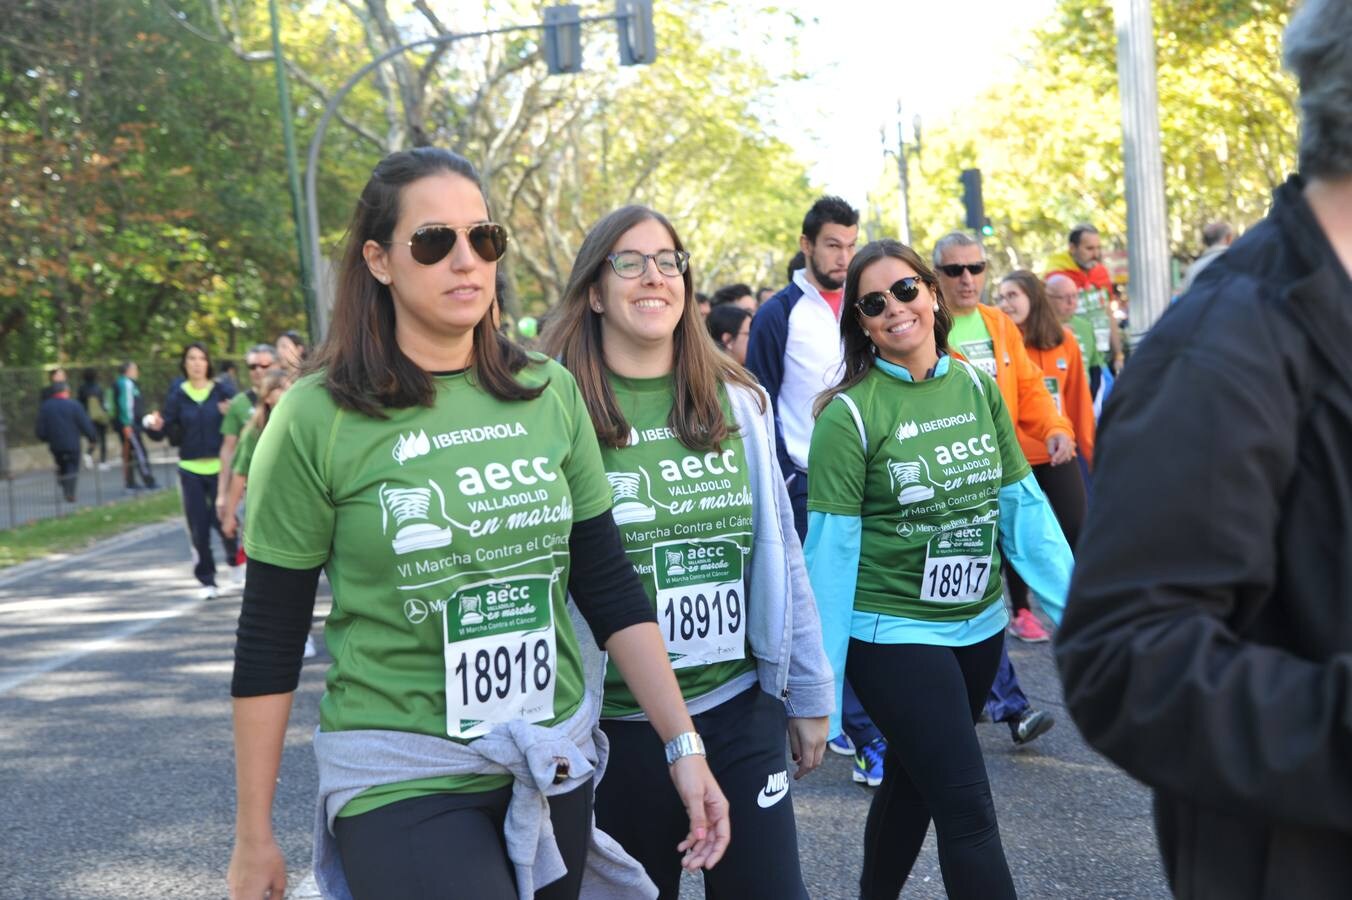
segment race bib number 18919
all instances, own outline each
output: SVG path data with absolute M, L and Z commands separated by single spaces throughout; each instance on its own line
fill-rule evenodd
M 475 584 L 461 589 L 447 601 L 445 612 L 445 657 L 448 736 L 464 739 L 486 735 L 495 724 L 514 719 L 536 722 L 553 718 L 557 667 L 555 634 L 551 603 L 551 578 L 547 576 L 523 576 Z
M 676 669 L 742 659 L 745 655 L 745 629 L 746 613 L 742 550 L 736 542 L 728 539 L 660 542 L 653 547 L 658 622 L 666 642 L 672 667 Z

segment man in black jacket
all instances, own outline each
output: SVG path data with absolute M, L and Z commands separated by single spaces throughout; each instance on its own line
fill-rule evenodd
M 81 405 L 70 398 L 68 386 L 63 381 L 51 384 L 52 393 L 40 405 L 36 428 L 37 437 L 47 443 L 56 463 L 58 481 L 67 502 L 75 502 L 81 452 L 80 436 L 84 436 L 93 442 L 97 435 L 93 423 Z
M 1276 190 L 1271 213 L 1201 274 L 1193 287 L 1156 325 L 1120 378 L 1102 419 L 1089 517 L 1077 550 L 1077 571 L 1055 650 L 1071 714 L 1091 744 L 1154 790 L 1158 840 L 1172 889 L 1181 898 L 1345 898 L 1352 895 L 1352 361 L 1352 5 L 1345 0 L 1308 0 L 1287 29 L 1284 56 L 1301 85 L 1300 173 Z

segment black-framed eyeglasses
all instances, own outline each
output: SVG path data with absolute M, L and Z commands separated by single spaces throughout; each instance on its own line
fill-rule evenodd
M 980 262 L 961 264 L 963 263 L 945 264 L 936 266 L 936 269 L 951 278 L 960 278 L 964 270 L 974 276 L 979 275 L 984 272 L 987 266 L 987 261 L 980 261 Z
M 430 266 L 439 262 L 452 252 L 459 234 L 465 234 L 474 253 L 485 262 L 495 262 L 505 256 L 509 235 L 506 228 L 498 223 L 480 223 L 475 225 L 456 227 L 445 225 L 426 225 L 415 230 L 408 242 L 390 241 L 391 245 L 401 243 L 409 246 L 412 258 L 421 265 Z
M 919 276 L 908 276 L 895 282 L 885 291 L 877 291 L 862 295 L 856 300 L 856 306 L 860 314 L 870 318 L 880 315 L 886 309 L 886 302 L 889 295 L 903 303 L 909 303 L 915 300 L 919 295 L 920 286 L 926 282 Z
M 660 274 L 669 277 L 678 276 L 686 272 L 690 255 L 687 251 L 663 250 L 653 254 L 644 254 L 637 251 L 627 250 L 609 254 L 606 258 L 617 276 L 626 279 L 636 279 L 642 276 L 650 259 Z

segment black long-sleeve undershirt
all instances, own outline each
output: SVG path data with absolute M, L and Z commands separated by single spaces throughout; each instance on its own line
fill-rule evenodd
M 234 698 L 293 692 L 298 684 L 305 641 L 311 624 L 320 567 L 298 570 L 250 560 L 239 621 L 231 693 Z M 610 511 L 590 519 L 573 523 L 568 544 L 571 559 L 568 589 L 601 648 L 613 634 L 632 625 L 656 621 L 655 612 L 623 548 L 622 539 Z

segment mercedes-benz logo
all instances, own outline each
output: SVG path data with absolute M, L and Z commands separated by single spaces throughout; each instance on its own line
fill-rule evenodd
M 416 625 L 421 623 L 428 617 L 429 611 L 427 604 L 423 601 L 417 598 L 411 598 L 404 603 L 404 611 L 406 616 L 411 623 Z
M 896 532 L 899 536 L 906 537 L 910 537 L 914 532 L 914 528 L 912 524 L 908 522 L 901 522 L 896 527 Z

